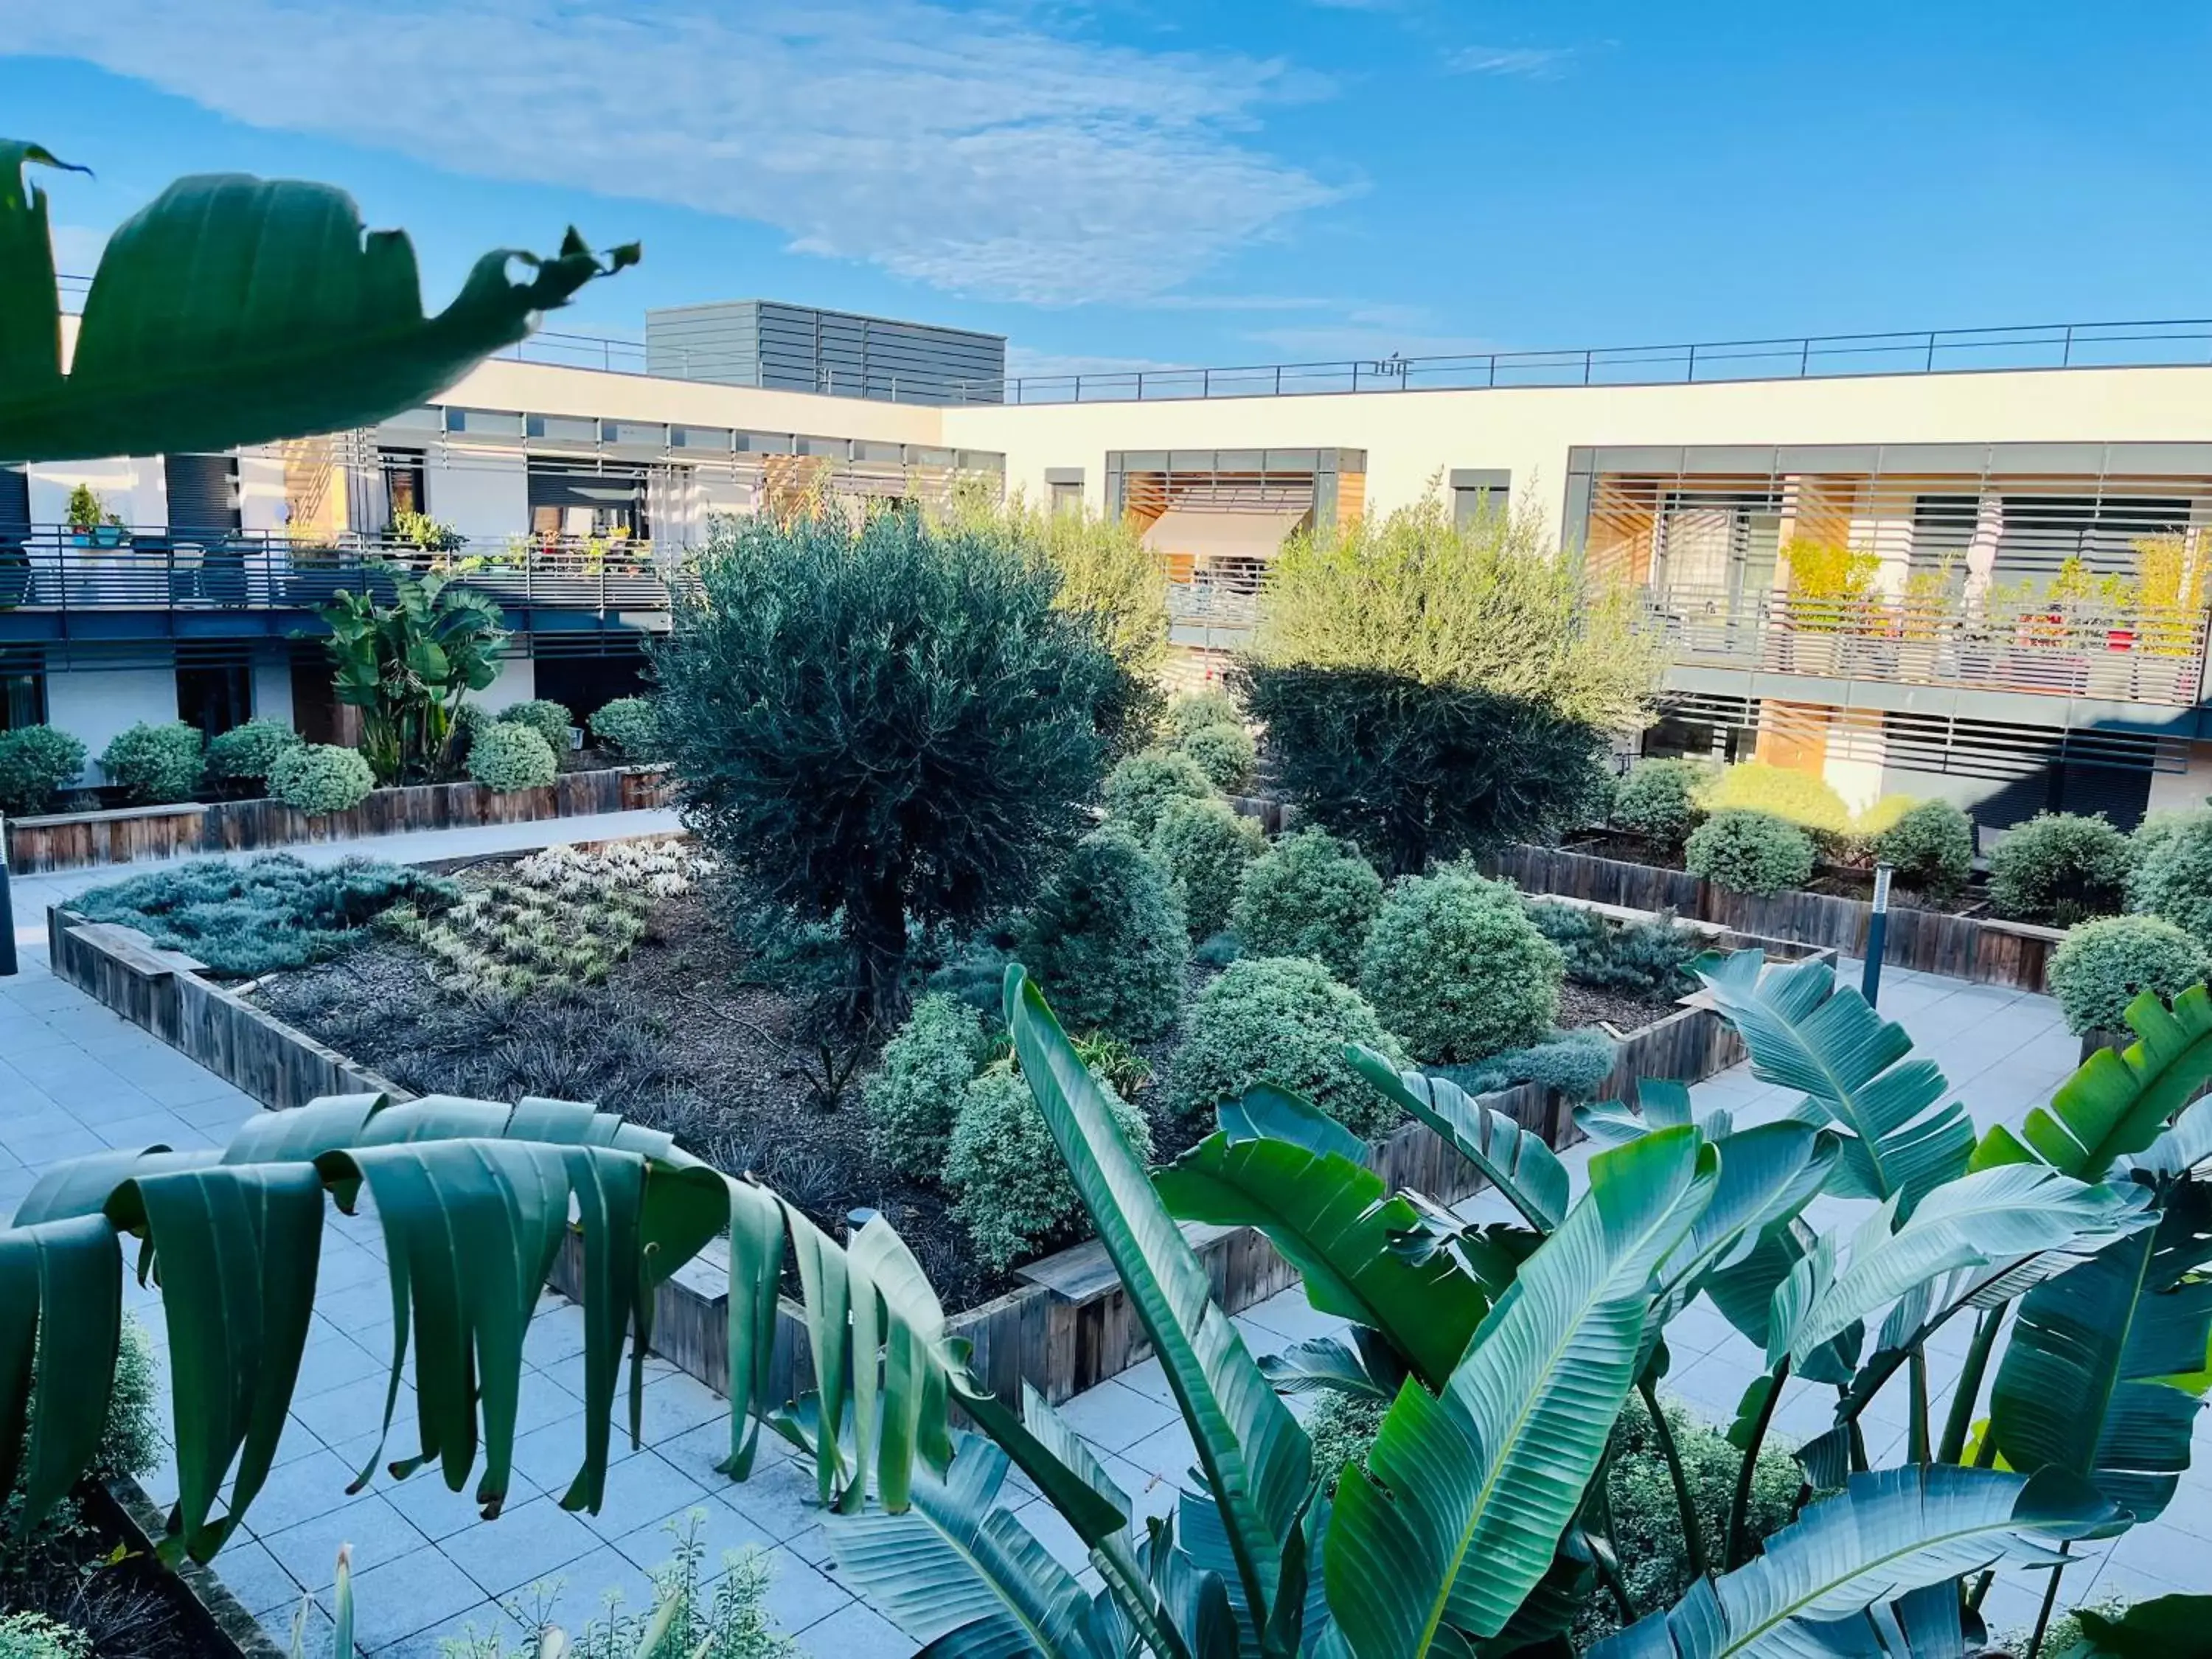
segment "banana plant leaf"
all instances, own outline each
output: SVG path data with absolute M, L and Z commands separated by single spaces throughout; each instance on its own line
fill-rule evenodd
M 2177 1594 L 2135 1603 L 2117 1617 L 2085 1607 L 2076 1613 L 2082 1639 L 2069 1652 L 2055 1659 L 2212 1659 L 2212 1595 Z
M 403 231 L 366 232 L 353 199 L 331 185 L 219 174 L 181 179 L 114 231 L 94 275 L 66 374 L 45 192 L 27 181 L 26 167 L 54 163 L 39 146 L 0 141 L 0 463 L 205 452 L 369 425 L 431 398 L 483 358 L 526 337 L 538 314 L 563 305 L 587 282 L 636 262 L 635 244 L 596 255 L 570 230 L 555 257 L 501 249 L 479 258 L 453 304 L 434 319 L 423 316 L 414 248 Z M 509 276 L 510 264 L 527 267 L 527 281 Z
M 2203 1372 L 2212 1339 L 2212 1280 L 2201 1276 L 2212 1261 L 2212 1190 L 2191 1182 L 2177 1188 L 2157 1225 L 2118 1239 L 2082 1266 L 2043 1283 L 2024 1297 L 1991 1392 L 1990 1431 L 2007 1466 L 2029 1473 L 2053 1466 L 2084 1477 L 2140 1522 L 2154 1520 L 2166 1508 L 2191 1460 L 2192 1431 L 2200 1407 L 2201 1381 L 2181 1382 L 2183 1374 Z
M 1746 1043 L 1755 1077 L 1803 1093 L 1805 1109 L 1846 1133 L 1830 1190 L 1845 1196 L 1899 1198 L 1907 1212 L 1925 1194 L 1964 1171 L 1975 1146 L 1974 1127 L 1961 1103 L 1944 1101 L 1949 1085 L 1932 1060 L 1911 1058 L 1911 1041 L 1901 1025 L 1882 1019 L 1855 989 L 1838 987 L 1833 968 L 1816 960 L 1763 969 L 1763 952 L 1751 949 L 1712 960 L 1699 970 L 1720 1012 L 1735 1025 Z
M 1226 1528 L 1240 1593 L 1256 1627 L 1265 1628 L 1273 1613 L 1285 1547 L 1310 1492 L 1310 1449 L 1306 1438 L 1256 1365 L 1233 1323 L 1211 1299 L 1211 1282 L 1109 1112 L 1098 1085 L 1063 1033 L 1042 995 L 1017 963 L 1007 970 L 1004 1002 L 1015 1054 L 1091 1222 L 1123 1282 L 1131 1307 L 1154 1346 L 1191 1433 L 1204 1477 Z
M 2158 1178 L 2172 1179 L 2185 1176 L 2212 1158 L 2212 1097 L 2193 1103 L 2142 1153 L 2122 1158 L 2120 1168 Z
M 20 1474 L 24 1482 L 15 1526 L 27 1537 L 63 1498 L 96 1454 L 106 1421 L 121 1334 L 121 1277 L 116 1263 L 116 1230 L 96 1212 L 20 1224 L 0 1232 L 0 1495 L 14 1491 Z
M 1373 1149 L 1351 1130 L 1299 1096 L 1267 1084 L 1255 1085 L 1236 1099 L 1221 1103 L 1215 1110 L 1219 1129 L 1234 1141 L 1266 1138 L 1297 1143 L 1316 1152 L 1332 1152 L 1364 1167 Z
M 1774 1292 L 1767 1346 L 1770 1364 L 1786 1353 L 1798 1363 L 1856 1323 L 1871 1318 L 1916 1288 L 1957 1270 L 2012 1263 L 2045 1254 L 2094 1249 L 2118 1234 L 2146 1224 L 2147 1190 L 2089 1185 L 2039 1164 L 2013 1164 L 1973 1172 L 1936 1188 L 1905 1220 L 1898 1220 L 1903 1191 L 1893 1194 L 1854 1233 L 1846 1249 L 1839 1235 L 1824 1235 Z
M 1596 1644 L 1589 1659 L 1809 1659 L 1817 1654 L 1880 1652 L 1864 1643 L 1841 1641 L 1866 1611 L 1989 1568 L 2051 1566 L 2064 1560 L 2057 1546 L 2094 1533 L 2114 1517 L 2112 1507 L 2076 1478 L 2055 1471 L 2036 1477 L 1941 1464 L 1901 1468 L 1853 1476 L 1844 1492 L 1809 1506 L 1797 1522 L 1767 1540 L 1764 1555 L 1717 1580 L 1699 1580 L 1673 1610 L 1644 1620 Z
M 1009 1464 L 1004 1452 L 979 1437 L 963 1434 L 943 1477 L 923 1470 L 914 1480 L 911 1507 L 901 1514 L 874 1508 L 829 1518 L 823 1529 L 842 1574 L 915 1643 L 929 1645 L 959 1632 L 961 1652 L 1035 1653 L 1047 1659 L 1104 1659 L 1090 1640 L 1090 1600 L 1077 1581 L 997 1499 Z
M 1622 1144 L 1656 1128 L 1675 1127 L 1694 1121 L 1688 1086 L 1675 1079 L 1643 1079 L 1638 1083 L 1638 1105 L 1633 1109 L 1619 1101 L 1581 1104 L 1574 1107 L 1574 1121 L 1588 1137 L 1607 1146 Z M 1717 1142 L 1733 1132 L 1733 1116 L 1724 1109 L 1715 1109 L 1696 1124 L 1707 1139 Z
M 1548 1232 L 1559 1224 L 1568 1206 L 1569 1182 L 1566 1170 L 1548 1146 L 1508 1115 L 1486 1107 L 1447 1079 L 1400 1070 L 1381 1054 L 1357 1044 L 1346 1045 L 1346 1059 L 1365 1080 L 1461 1152 L 1537 1231 Z
M 1306 1297 L 1315 1308 L 1379 1332 L 1431 1389 L 1442 1387 L 1490 1306 L 1492 1299 L 1449 1255 L 1439 1253 L 1416 1265 L 1391 1253 L 1391 1238 L 1416 1226 L 1418 1216 L 1407 1200 L 1387 1194 L 1380 1176 L 1336 1152 L 1282 1139 L 1239 1137 L 1224 1129 L 1207 1138 L 1152 1177 L 1170 1214 L 1186 1221 L 1257 1227 L 1303 1276 Z
M 2039 1160 L 2085 1181 L 2102 1180 L 2119 1158 L 2145 1151 L 2212 1076 L 2212 994 L 2199 984 L 2176 996 L 2171 1011 L 2154 994 L 2142 993 L 2124 1012 L 2138 1039 L 2124 1050 L 2099 1049 L 2056 1091 L 2049 1106 L 2032 1109 L 2018 1138 L 2002 1126 L 1993 1127 L 1975 1152 L 1975 1167 Z
M 1684 1240 L 1717 1182 L 1717 1156 L 1692 1128 L 1658 1131 L 1590 1160 L 1590 1187 L 1497 1304 L 1440 1396 L 1408 1383 L 1388 1413 L 1368 1460 L 1373 1480 L 1340 1483 L 1326 1553 L 1327 1588 L 1338 1626 L 1359 1659 L 1406 1659 L 1496 1637 L 1553 1565 L 1560 1535 L 1577 1510 L 1638 1367 L 1654 1275 Z
M 1350 1344 L 1334 1337 L 1309 1339 L 1259 1360 L 1261 1370 L 1279 1393 L 1289 1395 L 1332 1391 L 1387 1401 L 1395 1398 L 1407 1374 L 1402 1356 L 1370 1328 L 1354 1326 Z

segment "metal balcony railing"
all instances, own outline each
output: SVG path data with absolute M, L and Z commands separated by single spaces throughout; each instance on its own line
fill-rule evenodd
M 1260 597 L 1253 591 L 1195 581 L 1170 583 L 1168 590 L 1168 611 L 1171 624 L 1203 627 L 1218 630 L 1249 630 L 1256 624 Z
M 2207 641 L 2207 617 L 2181 607 L 2135 606 L 2035 599 L 1928 596 L 1812 597 L 1785 592 L 1674 587 L 1646 594 L 1647 614 L 1667 641 L 1669 660 L 1676 665 L 1748 668 L 1767 672 L 2187 707 L 2201 700 Z
M 390 590 L 388 567 L 443 574 L 506 605 L 611 611 L 667 611 L 672 590 L 686 582 L 690 549 L 620 538 L 516 538 L 505 544 L 434 551 L 358 534 L 313 541 L 279 532 L 233 532 L 210 535 L 100 527 L 36 526 L 27 533 L 0 534 L 0 611 L 70 613 L 133 610 L 313 610 L 341 591 Z

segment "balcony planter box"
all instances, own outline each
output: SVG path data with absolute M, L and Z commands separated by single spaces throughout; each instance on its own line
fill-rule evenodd
M 548 788 L 500 793 L 471 781 L 380 788 L 357 806 L 339 813 L 308 815 L 272 799 L 192 803 L 7 819 L 5 829 L 8 867 L 21 874 L 400 833 L 410 830 L 597 815 L 664 806 L 672 796 L 665 768 L 610 768 L 563 774 Z

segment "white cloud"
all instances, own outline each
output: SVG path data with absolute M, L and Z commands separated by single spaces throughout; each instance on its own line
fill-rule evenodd
M 1056 37 L 1017 12 L 958 11 L 938 0 L 736 4 L 679 0 L 658 7 L 594 7 L 576 0 L 399 0 L 369 7 L 325 0 L 108 0 L 98 6 L 21 9 L 0 50 L 82 58 L 262 128 L 326 135 L 390 149 L 453 171 L 663 201 L 777 226 L 798 252 L 859 260 L 947 290 L 1047 304 L 1140 300 L 1170 292 L 1225 255 L 1348 193 L 1254 147 L 1249 135 L 1267 104 L 1317 94 L 1319 82 L 1278 62 L 1109 46 Z
M 1457 49 L 1446 56 L 1445 67 L 1450 73 L 1495 75 L 1541 80 L 1557 79 L 1573 54 L 1573 48 L 1472 46 Z

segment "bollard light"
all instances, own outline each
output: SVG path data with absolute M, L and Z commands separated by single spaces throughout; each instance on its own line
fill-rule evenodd
M 1862 985 L 1863 994 L 1870 1006 L 1877 1005 L 1881 968 L 1886 944 L 1887 924 L 1894 866 L 1887 861 L 1878 861 L 1875 867 L 1875 884 Z
M 12 976 L 20 972 L 13 914 L 9 871 L 7 863 L 4 815 L 0 815 L 0 976 Z

